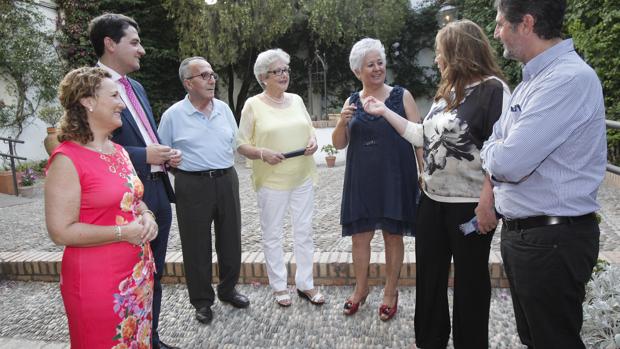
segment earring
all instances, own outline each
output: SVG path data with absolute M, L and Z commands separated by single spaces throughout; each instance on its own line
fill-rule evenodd
M 88 108 L 89 112 L 93 112 L 93 109 L 92 108 Z

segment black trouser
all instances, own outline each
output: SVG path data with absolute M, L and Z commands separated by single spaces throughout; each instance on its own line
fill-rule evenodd
M 213 305 L 215 293 L 211 285 L 212 279 L 212 249 L 211 226 L 214 222 L 215 240 L 215 247 L 218 259 L 220 280 L 217 290 L 219 295 L 226 297 L 234 290 L 239 278 L 241 261 L 241 239 L 240 234 L 241 226 L 238 176 L 234 168 L 230 168 L 226 173 L 218 177 L 212 177 L 195 175 L 179 172 L 175 174 L 176 209 L 183 254 L 185 275 L 191 304 L 197 309 Z
M 172 213 L 170 204 L 163 180 L 160 178 L 151 179 L 147 178 L 141 178 L 144 186 L 144 190 L 143 201 L 155 215 L 158 226 L 158 234 L 156 238 L 150 242 L 155 262 L 156 270 L 154 277 L 154 287 L 152 313 L 153 319 L 152 335 L 153 343 L 158 343 L 159 339 L 158 331 L 159 317 L 161 306 L 162 292 L 161 279 L 164 272 L 165 260 L 172 218 Z
M 488 325 L 491 291 L 488 261 L 493 232 L 483 235 L 475 233 L 465 236 L 459 229 L 459 225 L 468 221 L 475 215 L 474 210 L 477 203 L 444 203 L 435 201 L 422 194 L 418 212 L 415 247 L 416 251 L 416 289 L 415 328 L 416 344 L 422 348 L 446 348 L 450 333 L 450 319 L 447 290 L 451 259 L 454 259 L 453 333 L 454 348 L 488 348 Z
M 502 229 L 501 251 L 505 270 L 509 280 L 517 328 L 521 342 L 531 348 L 541 349 L 554 348 L 570 349 L 575 348 L 585 348 L 580 336 L 583 320 L 582 305 L 585 295 L 585 286 L 589 279 L 598 256 L 600 231 L 597 222 L 594 218 L 574 223 L 546 226 L 524 230 L 509 230 L 505 225 Z

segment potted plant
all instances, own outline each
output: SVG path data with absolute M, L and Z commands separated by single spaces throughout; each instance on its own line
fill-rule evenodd
M 327 144 L 323 146 L 322 145 L 321 151 L 327 154 L 325 158 L 327 165 L 327 167 L 334 167 L 335 165 L 336 158 L 335 154 L 339 152 L 338 151 L 332 144 Z
M 37 178 L 35 171 L 31 168 L 28 168 L 21 176 L 19 184 L 19 195 L 26 197 L 30 197 L 34 196 L 34 189 L 33 185 L 34 185 Z
M 49 156 L 53 151 L 59 144 L 57 136 L 57 131 L 56 127 L 61 118 L 63 114 L 62 106 L 54 105 L 49 105 L 41 109 L 39 113 L 39 118 L 45 122 L 48 125 L 47 130 L 47 135 L 44 140 L 44 146 Z

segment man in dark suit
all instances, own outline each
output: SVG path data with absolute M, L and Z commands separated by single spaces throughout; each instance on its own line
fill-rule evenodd
M 144 186 L 144 195 L 143 200 L 154 213 L 159 229 L 158 237 L 150 243 L 154 255 L 156 267 L 153 301 L 153 324 L 152 328 L 153 348 L 173 348 L 160 341 L 157 330 L 162 296 L 161 277 L 163 273 L 166 252 L 172 215 L 170 203 L 176 200 L 165 168 L 166 164 L 177 167 L 181 161 L 181 152 L 160 144 L 151 108 L 145 91 L 141 84 L 125 75 L 140 70 L 140 58 L 146 54 L 140 42 L 138 25 L 132 18 L 119 14 L 105 14 L 92 20 L 89 25 L 89 37 L 99 59 L 98 65 L 108 71 L 119 87 L 119 92 L 127 107 L 122 113 L 122 126 L 113 133 L 113 141 L 123 146 L 128 153 L 135 169 Z

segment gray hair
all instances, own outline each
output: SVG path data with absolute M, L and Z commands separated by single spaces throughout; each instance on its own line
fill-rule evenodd
M 198 56 L 192 56 L 194 57 L 189 57 L 183 60 L 180 65 L 179 70 L 179 77 L 184 87 L 183 81 L 188 77 L 189 71 L 188 73 L 189 65 L 191 62 L 196 60 L 200 60 L 204 61 L 208 63 L 208 62 L 205 58 Z
M 354 44 L 351 50 L 349 59 L 350 67 L 354 74 L 356 74 L 361 70 L 364 58 L 369 52 L 374 51 L 378 52 L 385 63 L 386 59 L 385 50 L 383 44 L 379 40 L 370 38 L 365 38 L 360 40 Z
M 256 61 L 254 65 L 254 74 L 258 82 L 263 89 L 265 87 L 262 81 L 261 82 L 261 77 L 267 74 L 270 65 L 278 61 L 283 61 L 287 66 L 290 62 L 290 55 L 278 48 L 261 52 L 257 57 Z

